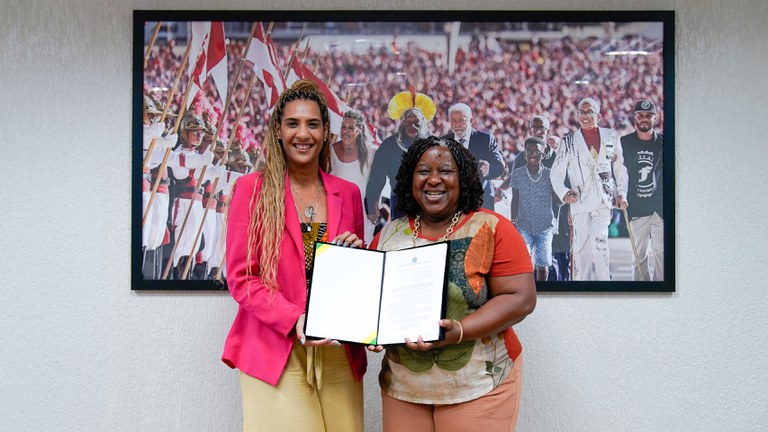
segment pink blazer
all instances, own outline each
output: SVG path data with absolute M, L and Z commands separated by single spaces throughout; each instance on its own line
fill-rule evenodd
M 286 365 L 295 337 L 294 326 L 300 314 L 305 313 L 306 299 L 305 255 L 299 220 L 291 193 L 285 195 L 285 228 L 280 246 L 280 258 L 277 271 L 277 280 L 281 289 L 272 297 L 258 275 L 259 251 L 255 252 L 251 262 L 247 262 L 247 231 L 252 212 L 250 203 L 254 188 L 261 190 L 262 178 L 260 173 L 253 173 L 239 178 L 233 190 L 228 217 L 226 262 L 228 289 L 239 305 L 237 314 L 226 340 L 222 360 L 226 364 L 272 385 L 276 385 Z M 362 207 L 359 189 L 352 183 L 320 171 L 321 177 L 327 196 L 328 238 L 332 239 L 339 234 L 349 230 L 363 238 L 363 222 Z M 365 350 L 362 346 L 345 345 L 356 380 L 361 380 L 367 365 Z M 246 267 L 251 265 L 251 278 L 246 278 Z M 290 190 L 287 173 L 285 179 L 285 191 Z

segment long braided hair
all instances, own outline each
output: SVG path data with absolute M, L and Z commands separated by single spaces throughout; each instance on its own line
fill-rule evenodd
M 281 94 L 271 117 L 265 139 L 266 161 L 261 170 L 263 179 L 261 191 L 257 195 L 255 187 L 250 203 L 253 212 L 248 229 L 248 246 L 247 259 L 250 263 L 255 252 L 260 250 L 259 265 L 259 275 L 272 294 L 280 290 L 277 280 L 277 271 L 280 247 L 285 225 L 285 175 L 287 168 L 287 159 L 282 143 L 277 134 L 282 120 L 286 104 L 298 100 L 315 101 L 319 106 L 323 128 L 329 128 L 330 119 L 326 100 L 315 83 L 308 80 L 299 80 Z M 330 136 L 326 133 L 319 157 L 319 167 L 326 172 L 330 172 Z M 252 276 L 251 266 L 247 266 L 247 276 Z

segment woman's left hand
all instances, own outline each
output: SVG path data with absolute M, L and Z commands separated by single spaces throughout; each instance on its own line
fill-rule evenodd
M 346 231 L 343 233 L 338 235 L 333 239 L 332 243 L 340 246 L 360 248 L 364 247 L 364 241 L 355 234 L 348 231 Z

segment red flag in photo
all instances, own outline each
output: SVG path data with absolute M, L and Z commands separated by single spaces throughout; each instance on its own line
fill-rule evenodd
M 286 84 L 281 73 L 276 61 L 275 53 L 275 49 L 271 40 L 265 35 L 261 21 L 256 26 L 254 36 L 248 51 L 245 55 L 245 59 L 253 63 L 254 71 L 264 87 L 269 104 L 270 109 L 275 105 L 280 94 L 286 88 Z
M 297 81 L 305 78 L 303 65 L 301 63 L 298 59 L 297 55 L 295 53 L 291 58 L 286 77 L 285 82 L 287 87 L 291 86 Z
M 305 79 L 311 80 L 316 83 L 323 94 L 327 102 L 330 116 L 330 132 L 339 136 L 344 113 L 351 108 L 339 98 L 324 82 L 314 75 L 312 71 L 304 64 L 300 64 L 301 76 Z
M 188 106 L 197 94 L 204 86 L 209 76 L 211 76 L 221 99 L 226 99 L 228 84 L 228 73 L 227 68 L 226 45 L 223 22 L 191 22 L 192 47 L 189 58 L 189 68 L 192 72 L 192 86 L 188 100 Z
M 376 129 L 372 123 L 366 123 L 366 125 L 368 129 L 368 136 L 369 138 L 368 143 L 370 147 L 377 148 L 381 145 L 381 141 L 379 139 Z

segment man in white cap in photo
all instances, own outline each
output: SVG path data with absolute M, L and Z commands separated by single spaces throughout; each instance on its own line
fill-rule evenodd
M 663 134 L 656 131 L 657 113 L 655 104 L 650 100 L 640 100 L 634 106 L 633 120 L 636 131 L 621 137 L 625 163 L 628 173 L 628 200 L 630 205 L 627 209 L 630 227 L 637 249 L 639 263 L 635 263 L 634 280 L 653 281 L 664 281 L 664 252 L 663 173 Z M 652 273 L 648 262 L 653 264 Z

